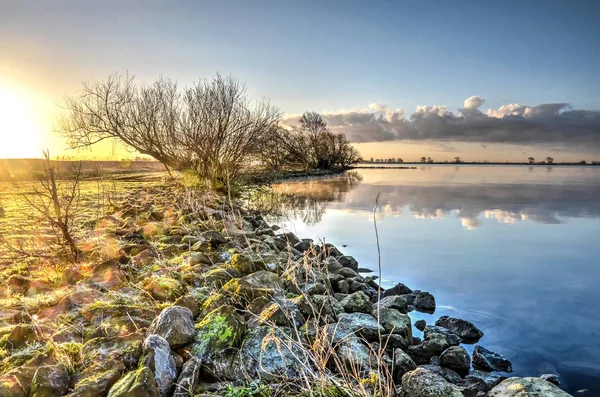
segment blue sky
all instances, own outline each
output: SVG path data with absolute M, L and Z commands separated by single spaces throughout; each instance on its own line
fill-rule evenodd
M 128 70 L 148 81 L 163 73 L 186 84 L 200 77 L 209 77 L 218 71 L 236 75 L 247 83 L 251 96 L 269 98 L 286 113 L 366 108 L 370 103 L 383 103 L 393 109 L 402 108 L 409 116 L 418 105 L 443 105 L 455 112 L 466 98 L 476 95 L 486 99 L 482 110 L 513 104 L 569 103 L 576 109 L 600 109 L 600 23 L 600 1 L 421 1 L 190 1 L 105 1 L 101 4 L 81 1 L 0 1 L 0 83 L 57 102 L 64 93 L 78 89 L 82 80 L 102 79 L 112 72 Z

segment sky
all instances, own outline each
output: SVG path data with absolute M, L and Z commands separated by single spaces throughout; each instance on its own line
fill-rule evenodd
M 446 161 L 460 155 L 463 160 L 522 161 L 531 156 L 541 159 L 552 155 L 557 161 L 600 160 L 600 41 L 600 2 L 581 0 L 571 2 L 547 0 L 489 2 L 467 1 L 302 1 L 234 0 L 208 1 L 110 0 L 99 2 L 68 0 L 0 0 L 0 157 L 39 157 L 43 148 L 54 154 L 74 155 L 52 132 L 64 95 L 74 95 L 84 81 L 105 79 L 110 73 L 130 71 L 141 82 L 149 82 L 161 75 L 177 79 L 182 86 L 221 73 L 235 75 L 246 83 L 251 98 L 267 98 L 284 113 L 284 122 L 293 124 L 298 114 L 308 110 L 323 113 L 331 129 L 347 135 L 364 157 L 401 157 L 407 161 L 427 156 Z M 86 156 L 122 156 L 110 147 L 97 148 Z

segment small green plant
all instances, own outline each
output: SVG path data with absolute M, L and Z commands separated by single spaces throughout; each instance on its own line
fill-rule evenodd
M 271 397 L 272 394 L 270 389 L 266 385 L 262 384 L 261 385 L 258 381 L 254 381 L 249 384 L 244 386 L 240 386 L 228 385 L 223 397 Z

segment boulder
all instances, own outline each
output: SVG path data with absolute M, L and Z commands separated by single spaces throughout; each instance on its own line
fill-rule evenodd
M 463 341 L 460 337 L 451 331 L 443 327 L 438 326 L 434 326 L 426 325 L 423 331 L 425 339 L 430 334 L 435 333 L 444 335 L 447 341 L 450 346 L 457 346 Z
M 486 397 L 490 389 L 484 380 L 474 377 L 466 377 L 465 379 L 461 379 L 457 380 L 455 384 L 461 391 L 465 397 Z
M 513 377 L 505 380 L 491 390 L 488 395 L 490 397 L 524 397 L 528 396 L 533 397 L 568 397 L 570 395 L 551 383 L 539 378 L 528 377 L 526 378 Z
M 163 302 L 169 301 L 173 301 L 183 294 L 183 287 L 179 281 L 175 279 L 168 277 L 154 277 L 144 286 L 144 290 L 152 295 L 155 300 Z
M 463 343 L 475 343 L 484 335 L 483 332 L 470 322 L 465 320 L 454 318 L 447 316 L 441 316 L 435 323 L 436 326 L 440 326 L 445 328 L 456 334 L 461 337 Z
M 239 279 L 234 279 L 229 281 L 221 288 L 221 292 L 226 295 L 230 296 L 235 299 L 245 300 L 246 302 L 250 302 L 260 297 L 271 297 L 283 294 L 284 287 L 282 282 L 276 274 L 266 271 L 259 271 L 243 277 Z
M 415 328 L 416 328 L 420 331 L 424 331 L 426 326 L 427 325 L 425 320 L 422 319 L 417 321 L 414 324 Z
M 226 348 L 234 347 L 238 345 L 245 330 L 245 323 L 241 317 L 237 314 L 231 306 L 224 306 L 214 310 L 206 315 L 201 321 L 196 324 L 194 339 L 191 349 L 191 354 L 202 363 L 210 359 L 210 356 L 216 352 Z
M 156 334 L 166 339 L 172 349 L 183 347 L 191 343 L 195 332 L 193 320 L 193 313 L 187 308 L 179 306 L 173 306 L 163 310 L 157 318 L 152 323 L 148 332 L 150 334 Z
M 407 313 L 407 303 L 406 299 L 402 296 L 396 295 L 389 295 L 391 296 L 386 296 L 382 298 L 379 302 L 372 305 L 373 310 L 376 310 L 377 307 L 384 308 L 388 308 L 397 310 L 402 313 Z
M 130 372 L 117 382 L 110 390 L 107 397 L 162 397 L 158 389 L 154 379 L 154 375 L 150 369 L 146 367 L 142 367 L 135 371 Z
M 350 268 L 347 268 L 343 267 L 337 271 L 337 273 L 347 279 L 349 279 L 356 278 L 360 280 L 361 278 L 361 276 L 356 272 Z
M 292 326 L 299 327 L 303 325 L 305 321 L 305 319 L 299 308 L 297 301 L 299 299 L 292 300 L 284 298 L 274 298 L 274 301 L 263 308 L 258 319 L 260 323 L 266 323 L 281 326 Z
M 361 313 L 342 313 L 339 317 L 339 321 L 346 328 L 369 341 L 378 341 L 379 335 L 385 333 L 385 330 L 371 314 Z
M 539 377 L 549 382 L 554 384 L 554 385 L 558 386 L 560 385 L 560 381 L 558 375 L 554 374 L 544 374 Z
M 240 350 L 240 357 L 242 358 L 243 366 L 247 371 L 250 378 L 260 377 L 262 379 L 267 381 L 276 379 L 281 376 L 291 379 L 300 378 L 303 366 L 307 365 L 307 359 L 297 347 L 293 341 L 297 340 L 292 336 L 292 332 L 289 328 L 283 327 L 258 326 L 253 328 L 248 331 L 242 343 Z
M 418 368 L 413 371 L 405 373 L 402 378 L 402 388 L 406 397 L 464 397 L 458 388 L 454 385 L 446 381 L 442 376 L 422 368 Z
M 57 364 L 59 365 L 43 366 L 37 369 L 31 383 L 30 392 L 30 397 L 48 397 L 61 396 L 65 395 L 69 387 L 70 381 L 70 376 L 63 364 Z
M 87 397 L 106 396 L 111 388 L 121 377 L 122 372 L 126 369 L 122 362 L 114 360 L 107 361 L 96 363 L 91 366 L 86 368 L 83 372 L 73 377 L 72 382 L 74 385 L 73 391 L 68 397 Z
M 201 365 L 195 358 L 190 358 L 183 366 L 181 372 L 177 380 L 176 384 L 176 388 L 174 392 L 173 397 L 189 397 L 198 381 L 199 374 Z
M 336 347 L 336 351 L 338 360 L 334 364 L 342 367 L 336 369 L 340 372 L 355 373 L 358 371 L 360 376 L 370 373 L 372 369 L 377 367 L 376 357 L 370 349 L 356 337 L 352 337 L 342 340 Z
M 245 255 L 241 254 L 234 254 L 231 258 L 229 262 L 230 266 L 242 275 L 246 275 L 262 270 L 267 270 L 265 265 L 259 257 L 254 259 L 254 260 Z
M 83 345 L 81 352 L 82 362 L 84 366 L 88 366 L 94 363 L 106 360 L 114 359 L 122 362 L 130 368 L 136 365 L 142 353 L 142 346 L 144 339 L 143 335 L 138 333 L 134 333 L 120 337 L 99 337 L 90 340 Z
M 242 275 L 239 271 L 230 266 L 224 266 L 215 268 L 208 271 L 201 276 L 201 281 L 204 285 L 209 286 L 221 287 L 231 280 L 237 278 L 241 277 Z
M 480 370 L 487 371 L 512 372 L 512 366 L 511 362 L 498 353 L 492 352 L 481 346 L 477 344 L 473 352 L 473 367 Z
M 443 367 L 449 368 L 455 371 L 459 374 L 466 375 L 469 371 L 471 363 L 470 357 L 467 351 L 461 346 L 451 346 L 440 355 L 440 365 Z
M 217 247 L 220 245 L 226 244 L 227 240 L 226 239 L 220 232 L 213 230 L 208 230 L 210 231 L 203 232 L 201 235 L 204 239 L 208 241 L 213 247 Z
M 176 366 L 174 358 L 171 353 L 169 342 L 161 336 L 157 335 L 149 335 L 144 342 L 144 352 L 146 355 L 143 361 L 153 372 L 157 387 L 160 393 L 163 397 L 167 397 L 170 393 L 177 376 L 176 371 Z
M 415 370 L 417 367 L 413 360 L 411 359 L 409 355 L 405 353 L 402 349 L 398 348 L 394 349 L 393 364 L 393 378 L 396 384 L 400 384 L 402 380 L 402 376 L 406 373 Z
M 358 263 L 354 257 L 348 255 L 344 255 L 337 258 L 337 259 L 341 266 L 345 268 L 349 268 L 356 272 L 358 272 Z
M 433 313 L 436 308 L 436 304 L 434 296 L 428 292 L 415 292 L 412 294 L 414 297 L 410 303 L 415 306 L 416 310 L 423 312 L 429 313 Z
M 387 333 L 398 334 L 408 340 L 412 339 L 412 326 L 410 317 L 406 314 L 402 313 L 397 310 L 389 308 L 381 308 L 379 311 L 379 321 Z M 372 315 L 377 318 L 377 311 L 373 311 Z
M 357 312 L 370 314 L 372 311 L 372 307 L 370 299 L 366 294 L 361 291 L 350 294 L 340 301 L 340 302 L 344 309 L 348 313 L 355 313 Z
M 387 289 L 383 292 L 383 297 L 391 296 L 396 295 L 402 295 L 409 294 L 413 292 L 412 290 L 402 283 L 397 283 L 393 288 Z
M 444 335 L 433 333 L 424 341 L 416 345 L 409 346 L 407 352 L 415 362 L 417 364 L 426 364 L 430 361 L 431 357 L 438 356 L 449 347 L 449 346 Z

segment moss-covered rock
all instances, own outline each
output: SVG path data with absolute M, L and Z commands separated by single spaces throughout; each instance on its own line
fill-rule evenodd
M 98 363 L 87 368 L 80 374 L 73 376 L 74 389 L 72 393 L 68 397 L 88 397 L 105 396 L 116 382 L 120 379 L 125 367 L 122 362 L 115 360 L 110 360 Z
M 217 309 L 207 314 L 201 321 L 196 324 L 195 329 L 194 341 L 191 350 L 192 355 L 202 362 L 218 351 L 228 348 L 237 346 L 245 330 L 245 324 L 243 320 L 234 310 L 231 306 L 225 306 Z
M 210 270 L 205 273 L 201 276 L 201 281 L 206 285 L 214 286 L 220 288 L 229 281 L 235 278 L 241 277 L 242 275 L 239 271 L 229 265 L 224 267 L 218 267 Z
M 243 300 L 247 302 L 250 302 L 260 297 L 271 297 L 283 294 L 283 283 L 276 274 L 266 271 L 259 271 L 237 279 L 231 280 L 221 288 L 221 292 L 226 295 L 230 296 L 236 300 Z
M 150 369 L 146 367 L 142 367 L 135 371 L 130 372 L 117 382 L 110 390 L 107 397 L 162 397 L 157 387 L 154 379 L 154 375 Z
M 51 397 L 64 395 L 69 388 L 70 378 L 69 374 L 63 364 L 57 364 L 59 365 L 47 366 L 43 366 L 37 369 L 31 383 L 30 397 Z
M 171 348 L 176 349 L 187 345 L 192 342 L 194 335 L 193 313 L 189 309 L 179 306 L 173 306 L 163 310 L 157 318 L 153 322 L 149 330 L 149 334 L 156 334 L 166 339 Z
M 246 255 L 242 254 L 234 254 L 231 258 L 229 262 L 231 267 L 236 270 L 242 275 L 246 275 L 262 270 L 267 270 L 265 265 L 260 257 L 251 258 Z
M 173 301 L 183 294 L 183 287 L 179 281 L 175 279 L 168 277 L 156 277 L 150 279 L 144 287 L 144 290 L 151 294 L 153 298 L 159 301 L 164 302 L 169 301 Z
M 124 362 L 128 367 L 132 367 L 136 364 L 142 353 L 142 344 L 144 340 L 144 336 L 139 333 L 132 334 L 120 337 L 106 337 L 94 338 L 84 344 L 81 351 L 82 363 L 86 366 L 103 360 L 114 359 Z

